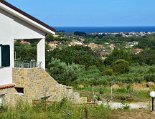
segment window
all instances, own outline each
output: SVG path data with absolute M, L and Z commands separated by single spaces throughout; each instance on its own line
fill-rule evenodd
M 18 94 L 19 93 L 24 93 L 24 88 L 20 87 L 15 87 L 15 88 Z
M 8 45 L 0 45 L 0 67 L 9 67 L 10 65 L 10 46 Z

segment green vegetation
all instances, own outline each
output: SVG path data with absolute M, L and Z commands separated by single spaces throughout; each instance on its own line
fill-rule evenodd
M 154 70 L 155 66 L 129 66 L 128 62 L 127 62 L 123 60 L 117 60 L 120 62 L 124 62 L 122 63 L 118 63 L 118 65 L 116 60 L 116 64 L 114 63 L 111 68 L 107 68 L 102 72 L 95 66 L 88 67 L 87 70 L 84 65 L 73 64 L 67 65 L 66 63 L 56 59 L 51 59 L 51 64 L 50 62 L 49 67 L 51 67 L 48 71 L 53 77 L 61 83 L 68 84 L 66 85 L 71 85 L 76 87 L 81 84 L 86 86 L 95 85 L 102 85 L 106 86 L 110 85 L 110 81 L 111 82 L 118 84 L 122 84 L 135 83 L 147 82 L 151 81 L 154 82 L 155 80 L 154 76 L 155 74 Z
M 34 105 L 33 106 L 22 102 L 20 102 L 14 107 L 9 108 L 5 107 L 1 113 L 0 111 L 0 119 L 83 119 L 87 117 L 87 118 L 92 119 L 112 119 L 111 111 L 110 109 L 103 106 L 104 105 L 99 106 L 89 105 L 90 106 L 82 105 L 75 105 L 69 102 L 65 99 L 58 103 L 57 102 L 50 104 L 46 104 L 43 101 Z
M 115 89 L 114 92 L 116 94 L 115 97 L 122 98 L 126 95 L 133 95 L 134 98 L 139 98 L 144 96 L 145 99 L 148 98 L 146 94 L 148 93 L 146 90 L 140 91 L 133 89 L 133 84 L 143 84 L 144 89 L 149 81 L 155 83 L 155 49 L 154 44 L 155 40 L 155 34 L 148 34 L 144 36 L 134 36 L 124 37 L 120 34 L 88 34 L 81 32 L 76 32 L 73 34 L 63 32 L 59 32 L 58 37 L 54 37 L 50 35 L 46 35 L 46 68 L 50 75 L 60 83 L 73 86 L 76 89 L 83 91 L 91 86 L 100 87 L 102 88 L 96 93 L 99 93 L 109 95 L 107 92 L 109 92 L 109 87 L 114 84 L 118 85 L 122 88 Z M 15 43 L 15 47 L 16 55 L 18 60 L 33 60 L 36 56 L 36 45 L 37 41 L 35 42 L 30 42 L 30 44 L 22 44 L 17 40 Z M 81 46 L 68 45 L 70 42 L 76 40 L 85 44 Z M 52 41 L 56 41 L 59 45 L 53 49 L 47 44 Z M 91 43 L 98 43 L 95 45 L 100 45 L 99 48 L 91 48 L 88 44 Z M 136 49 L 141 48 L 141 51 L 135 54 L 132 49 Z M 110 44 L 115 44 L 115 47 L 111 49 L 109 48 Z M 131 47 L 126 47 L 133 42 L 135 44 Z M 78 87 L 81 85 L 84 87 L 83 90 Z M 108 53 L 102 56 L 101 53 Z M 106 87 L 108 89 L 103 89 L 102 87 Z M 154 89 L 153 85 L 150 89 Z M 129 35 L 127 32 L 125 35 Z
M 48 53 L 47 57 L 52 58 L 52 57 L 57 59 L 61 59 L 59 60 L 68 64 L 76 63 L 74 64 L 84 65 L 87 69 L 90 66 L 96 65 L 95 66 L 99 67 L 103 65 L 103 62 L 99 56 L 88 47 L 78 46 L 70 46 L 72 47 L 67 46 L 65 47 L 59 47 L 53 50 Z M 49 60 L 48 62 L 50 62 Z
M 50 35 L 46 36 L 46 69 L 52 77 L 60 83 L 73 86 L 75 90 L 78 90 L 82 96 L 87 96 L 89 101 L 93 100 L 95 95 L 97 100 L 102 100 L 108 101 L 111 99 L 114 101 L 118 101 L 124 103 L 124 109 L 128 109 L 128 102 L 149 101 L 149 91 L 155 89 L 155 47 L 155 34 L 149 34 L 142 36 L 133 36 L 125 37 L 121 34 L 87 34 L 83 32 L 76 32 L 73 34 L 69 34 L 62 31 L 58 33 L 59 37 L 54 37 Z M 42 119 L 81 119 L 86 118 L 87 115 L 89 119 L 111 119 L 120 115 L 120 112 L 110 110 L 109 108 L 103 106 L 89 105 L 76 105 L 69 102 L 64 99 L 61 103 L 56 103 L 47 104 L 44 102 L 37 103 L 36 105 L 28 105 L 23 103 L 19 103 L 15 107 L 9 108 L 5 107 L 0 114 L 0 119 L 35 119 L 33 118 Z M 36 42 L 30 42 L 30 44 L 22 44 L 17 40 L 15 43 L 15 48 L 17 60 L 36 60 Z M 69 45 L 70 42 L 76 40 L 84 43 L 84 45 L 80 46 Z M 59 45 L 54 49 L 49 46 L 48 43 L 53 41 L 57 41 Z M 89 43 L 103 46 L 98 48 L 90 48 Z M 136 42 L 134 46 L 128 47 L 131 42 Z M 139 49 L 140 48 L 140 52 L 136 53 L 133 52 L 134 49 Z M 115 45 L 115 47 L 109 48 L 110 44 Z M 129 35 L 127 32 L 125 35 Z M 100 55 L 103 53 L 105 55 Z M 128 111 L 126 115 L 129 113 Z
M 126 61 L 122 59 L 118 59 L 120 60 L 116 60 L 112 65 L 113 72 L 117 73 L 115 74 L 120 74 L 127 73 L 129 70 L 129 63 Z
M 144 82 L 155 81 L 154 77 L 155 73 L 154 67 L 155 61 L 155 57 L 154 42 L 155 35 L 153 34 L 142 36 L 123 37 L 121 34 L 96 34 L 92 35 L 81 32 L 75 32 L 73 35 L 62 32 L 58 32 L 59 37 L 54 37 L 50 35 L 47 35 L 46 38 L 47 43 L 51 41 L 56 41 L 61 42 L 59 46 L 53 50 L 46 43 L 46 64 L 47 70 L 50 74 L 52 76 L 60 83 L 76 87 L 81 84 L 86 86 L 95 85 L 109 85 L 111 82 L 119 84 L 121 83 L 125 84 L 132 83 L 139 83 Z M 74 38 L 84 38 L 84 42 L 97 42 L 103 45 L 105 42 L 112 43 L 116 43 L 116 48 L 108 55 L 104 61 L 99 53 L 99 50 L 94 50 L 89 47 L 85 46 L 70 46 L 66 44 L 70 42 Z M 22 44 L 17 40 L 15 43 L 15 48 L 17 60 L 36 60 L 36 46 L 37 40 L 34 42 L 29 42 L 31 43 L 26 45 Z M 137 46 L 136 44 L 133 48 L 143 48 L 143 51 L 137 54 L 133 53 L 131 48 L 125 48 L 124 44 L 128 42 L 132 42 L 133 41 L 139 42 Z
M 22 102 L 18 102 L 20 103 L 14 107 L 9 107 L 11 108 L 5 107 L 0 113 L 0 119 L 122 119 L 131 117 L 129 118 L 133 119 L 138 118 L 143 119 L 141 118 L 150 119 L 154 119 L 154 114 L 151 112 L 147 110 L 142 109 L 136 110 L 129 110 L 128 108 L 128 104 L 127 102 L 123 102 L 124 106 L 124 110 L 111 110 L 107 107 L 102 106 L 104 105 L 99 106 L 93 105 L 75 105 L 65 100 L 61 101 L 63 102 L 57 103 L 55 101 L 55 103 L 44 105 L 46 104 L 42 102 L 32 106 Z
M 34 40 L 32 40 L 33 42 L 30 44 L 21 44 L 20 41 L 21 40 L 17 40 L 15 43 L 15 54 L 16 60 L 21 60 L 22 61 L 27 60 L 25 61 L 36 60 L 37 58 L 37 47 L 36 46 L 37 40 L 34 42 Z
M 111 99 L 111 97 L 112 95 L 112 100 L 115 101 L 121 102 L 124 101 L 132 102 L 149 101 L 149 93 L 148 91 L 140 90 L 135 90 L 131 88 L 133 87 L 129 88 L 128 89 L 128 85 L 124 86 L 122 85 L 121 87 L 117 88 L 113 88 L 113 94 L 111 95 L 111 88 L 107 86 L 108 87 L 102 86 L 87 87 L 80 89 L 78 89 L 80 92 L 82 96 L 87 96 L 89 100 L 90 98 L 92 101 L 94 93 L 98 98 L 98 99 L 104 101 L 102 100 L 107 100 L 107 101 Z
M 112 62 L 113 64 L 116 60 L 123 59 L 129 62 L 131 62 L 132 57 L 131 53 L 132 54 L 131 50 L 129 49 L 114 49 L 114 51 L 105 59 L 104 64 L 107 65 L 112 65 Z
M 79 72 L 84 68 L 81 66 L 76 64 L 68 65 L 66 63 L 62 62 L 59 60 L 52 58 L 50 64 L 49 62 L 49 67 L 48 71 L 51 75 L 51 76 L 55 77 L 56 80 L 60 83 L 62 83 L 66 85 L 71 85 L 71 83 L 77 79 Z
M 121 45 L 125 42 L 140 41 L 142 40 L 140 39 L 145 39 L 141 36 L 136 36 L 128 37 L 124 37 L 120 34 L 109 34 L 111 33 L 107 34 L 103 33 L 104 34 L 92 34 L 94 35 L 90 34 L 88 34 L 84 37 L 86 38 L 85 42 L 88 43 L 94 42 L 95 43 L 100 44 L 104 44 L 105 42 L 112 43 L 116 43 L 117 45 Z M 130 34 L 126 33 L 124 34 L 128 35 Z

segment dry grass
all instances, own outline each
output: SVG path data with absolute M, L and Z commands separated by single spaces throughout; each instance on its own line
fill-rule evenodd
M 155 113 L 150 112 L 152 111 L 140 109 L 138 110 L 115 110 L 112 112 L 113 116 L 114 117 L 116 118 L 114 119 L 155 119 Z

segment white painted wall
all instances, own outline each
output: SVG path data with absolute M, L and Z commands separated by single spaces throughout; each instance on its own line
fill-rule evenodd
M 15 17 L 9 13 L 5 12 L 4 10 L 0 9 L 0 44 L 5 45 L 10 45 L 10 56 L 11 54 L 10 62 L 11 66 L 6 68 L 0 68 L 0 85 L 8 84 L 9 83 L 13 83 L 12 80 L 12 69 L 14 66 L 14 39 L 43 39 L 39 41 L 37 50 L 38 49 L 37 53 L 38 55 L 37 60 L 40 62 L 42 62 L 42 68 L 46 69 L 45 68 L 45 33 L 42 31 L 23 21 L 16 17 Z
M 45 38 L 44 38 L 42 39 L 41 39 L 37 45 L 37 62 L 42 64 L 40 64 L 41 66 L 41 68 L 45 69 Z
M 2 65 L 1 58 L 1 45 L 0 47 L 0 69 Z

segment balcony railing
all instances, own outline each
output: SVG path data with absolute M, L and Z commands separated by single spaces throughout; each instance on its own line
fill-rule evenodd
M 13 65 L 17 68 L 41 68 L 41 62 L 36 62 L 35 60 L 29 61 L 17 61 L 17 60 L 13 63 L 16 63 Z

